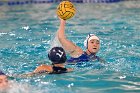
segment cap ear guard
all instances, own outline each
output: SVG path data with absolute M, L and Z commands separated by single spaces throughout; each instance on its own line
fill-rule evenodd
M 88 36 L 86 38 L 84 42 L 84 45 L 87 49 L 88 47 L 88 41 L 91 36 L 94 36 L 94 34 L 88 34 Z
M 87 48 L 87 44 L 88 42 L 87 41 L 89 40 L 85 39 L 84 44 L 85 48 Z

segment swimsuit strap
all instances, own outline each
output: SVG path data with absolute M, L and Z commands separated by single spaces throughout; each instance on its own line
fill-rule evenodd
M 49 74 L 56 74 L 67 73 L 67 68 L 65 68 L 53 66 L 52 69 L 53 67 L 53 72 Z
M 82 54 L 88 55 L 84 50 L 84 53 Z

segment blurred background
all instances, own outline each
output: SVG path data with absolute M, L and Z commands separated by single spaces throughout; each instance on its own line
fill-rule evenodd
M 0 5 L 8 4 L 9 5 L 20 5 L 25 4 L 38 3 L 54 3 L 59 2 L 64 0 L 0 0 Z M 68 1 L 79 3 L 110 3 L 124 1 L 139 1 L 137 0 L 70 0 Z

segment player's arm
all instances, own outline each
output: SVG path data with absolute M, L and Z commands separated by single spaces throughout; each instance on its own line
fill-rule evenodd
M 81 55 L 83 52 L 83 50 L 79 47 L 77 46 L 72 42 L 67 39 L 65 35 L 65 27 L 66 21 L 62 19 L 60 19 L 60 24 L 57 35 L 58 35 L 58 38 L 64 49 L 68 52 L 69 52 L 72 57 L 76 57 Z
M 22 74 L 15 77 L 18 77 L 22 78 L 26 77 L 30 77 L 43 74 L 47 74 L 51 72 L 52 70 L 51 66 L 45 65 L 42 65 L 38 66 L 33 72 Z

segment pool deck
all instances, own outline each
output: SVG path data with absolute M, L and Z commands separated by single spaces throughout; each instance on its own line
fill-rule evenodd
M 19 5 L 32 4 L 36 4 L 49 3 L 58 3 L 64 0 L 1 0 L 0 3 L 0 5 Z M 127 1 L 125 0 L 70 0 L 71 2 L 78 3 L 114 3 L 122 1 Z

